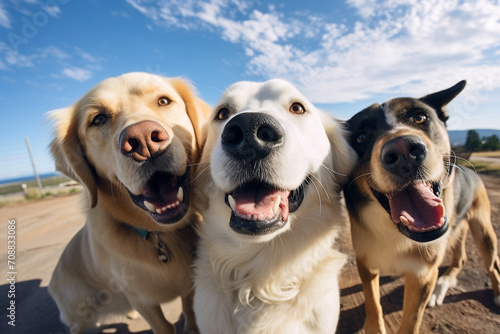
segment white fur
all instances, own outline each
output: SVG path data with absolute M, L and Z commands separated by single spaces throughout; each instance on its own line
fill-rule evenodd
M 239 112 L 264 112 L 278 119 L 285 131 L 285 143 L 279 154 L 273 155 L 272 165 L 266 178 L 271 179 L 274 184 L 286 189 L 295 189 L 311 174 L 311 182 L 306 188 L 304 201 L 298 210 L 289 216 L 287 226 L 269 235 L 263 236 L 243 236 L 233 231 L 229 225 L 231 211 L 224 201 L 225 193 L 230 191 L 251 176 L 233 174 L 234 170 L 227 167 L 232 159 L 222 150 L 220 139 L 224 126 L 234 115 L 224 121 L 216 121 L 207 129 L 209 137 L 201 161 L 210 161 L 210 167 L 200 174 L 199 181 L 205 184 L 205 191 L 199 201 L 205 222 L 200 232 L 201 238 L 195 270 L 195 298 L 194 305 L 197 321 L 201 332 L 206 334 L 309 333 L 334 333 L 339 315 L 339 295 L 337 277 L 346 257 L 335 250 L 335 238 L 344 221 L 338 195 L 339 183 L 343 178 L 332 171 L 346 174 L 354 162 L 354 156 L 342 135 L 342 130 L 332 118 L 326 117 L 310 103 L 292 85 L 280 80 L 273 80 L 265 83 L 240 82 L 230 87 L 214 110 L 223 105 Z M 302 115 L 291 114 L 288 109 L 292 102 L 301 102 L 308 111 Z
M 455 287 L 457 283 L 457 279 L 454 277 L 445 276 L 441 276 L 437 281 L 434 292 L 433 293 L 430 298 L 428 305 L 429 307 L 433 307 L 436 305 L 440 305 L 442 304 L 447 292 L 450 287 Z

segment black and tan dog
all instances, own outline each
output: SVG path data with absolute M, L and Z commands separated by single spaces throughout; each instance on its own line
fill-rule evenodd
M 465 86 L 465 80 L 450 88 L 418 99 L 410 98 L 395 98 L 380 105 L 375 104 L 358 113 L 347 122 L 350 132 L 350 143 L 359 155 L 360 160 L 344 190 L 351 222 L 352 238 L 357 260 L 357 264 L 365 295 L 366 319 L 364 326 L 366 333 L 385 333 L 379 290 L 379 272 L 404 275 L 406 280 L 405 286 L 402 321 L 398 333 L 418 333 L 425 307 L 430 300 L 431 305 L 442 303 L 446 290 L 456 283 L 456 278 L 466 260 L 465 243 L 466 235 L 469 228 L 481 253 L 492 283 L 496 304 L 500 305 L 500 262 L 497 250 L 497 239 L 491 223 L 489 200 L 484 186 L 480 178 L 470 170 L 455 166 L 446 129 L 447 111 L 443 109 Z M 453 259 L 448 271 L 438 280 L 438 268 L 442 261 L 448 244 L 452 248 Z M 431 295 L 436 284 L 435 293 Z

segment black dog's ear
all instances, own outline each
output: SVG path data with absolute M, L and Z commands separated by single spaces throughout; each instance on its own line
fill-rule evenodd
M 455 98 L 464 88 L 466 84 L 466 80 L 462 80 L 453 86 L 447 89 L 431 94 L 425 96 L 420 98 L 419 100 L 429 105 L 435 109 L 438 113 L 439 118 L 445 122 L 448 118 L 448 113 L 442 108 L 445 106 Z

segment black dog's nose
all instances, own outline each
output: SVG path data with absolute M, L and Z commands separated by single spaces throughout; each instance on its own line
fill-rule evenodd
M 281 146 L 284 142 L 285 131 L 275 118 L 267 114 L 263 113 L 247 112 L 238 115 L 232 118 L 226 125 L 221 136 L 221 141 L 223 149 L 229 154 L 235 158 L 252 162 L 256 160 L 262 159 L 269 155 L 271 151 Z
M 418 168 L 424 161 L 428 153 L 428 149 L 423 140 L 417 136 L 408 135 L 394 138 L 384 144 L 381 150 L 380 158 L 382 166 L 387 170 L 399 176 L 407 178 L 415 175 Z

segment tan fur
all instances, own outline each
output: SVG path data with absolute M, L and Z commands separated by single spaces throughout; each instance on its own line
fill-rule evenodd
M 412 241 L 398 231 L 390 217 L 371 192 L 370 186 L 387 193 L 398 191 L 392 183 L 391 174 L 382 168 L 380 160 L 380 150 L 384 143 L 395 137 L 409 134 L 418 136 L 423 139 L 429 149 L 429 154 L 426 162 L 427 180 L 442 180 L 446 173 L 445 166 L 449 159 L 449 144 L 438 147 L 421 131 L 403 126 L 381 136 L 374 144 L 370 162 L 358 167 L 353 177 L 354 181 L 360 192 L 372 199 L 363 207 L 358 219 L 351 217 L 352 240 L 357 259 L 357 264 L 365 296 L 366 321 L 364 327 L 366 333 L 386 333 L 380 301 L 379 280 L 380 272 L 406 276 L 402 321 L 397 333 L 419 333 L 424 310 L 432 295 L 438 276 L 438 269 L 444 257 L 447 245 L 450 244 L 453 252 L 452 264 L 439 280 L 434 294 L 439 293 L 438 289 L 443 288 L 443 298 L 447 288 L 456 284 L 456 278 L 466 260 L 465 239 L 469 227 L 480 250 L 492 282 L 495 298 L 500 300 L 500 274 L 497 244 L 497 239 L 491 224 L 489 201 L 483 184 L 475 191 L 473 204 L 464 222 L 456 222 L 453 184 L 443 190 L 442 197 L 452 232 L 448 232 L 444 237 L 430 243 L 420 244 Z M 446 130 L 439 128 L 443 135 L 447 139 Z
M 160 304 L 182 296 L 185 319 L 185 333 L 197 332 L 192 305 L 192 291 L 191 266 L 197 238 L 193 228 L 199 220 L 198 214 L 191 208 L 181 221 L 170 225 L 161 225 L 155 222 L 146 211 L 142 210 L 133 203 L 125 187 L 136 187 L 140 177 L 133 161 L 122 158 L 118 143 L 120 133 L 127 125 L 146 120 L 153 120 L 163 126 L 169 134 L 169 145 L 173 147 L 173 160 L 182 168 L 197 162 L 200 143 L 200 131 L 210 107 L 194 95 L 188 84 L 178 79 L 168 79 L 144 73 L 130 73 L 119 77 L 105 80 L 95 87 L 73 106 L 53 112 L 52 117 L 56 120 L 55 135 L 51 148 L 58 170 L 83 184 L 87 190 L 89 207 L 86 224 L 71 241 L 60 258 L 49 286 L 49 291 L 59 308 L 62 321 L 70 327 L 71 333 L 79 333 L 111 315 L 134 314 L 133 309 L 137 310 L 150 325 L 155 334 L 176 332 L 174 328 L 163 316 Z M 154 236 L 145 241 L 131 226 L 146 230 L 160 232 L 159 236 L 168 248 L 170 259 L 166 264 L 159 261 Z M 105 109 L 112 119 L 106 127 L 89 127 L 90 121 L 95 114 Z M 172 102 L 167 109 L 158 109 L 157 98 L 167 96 Z

